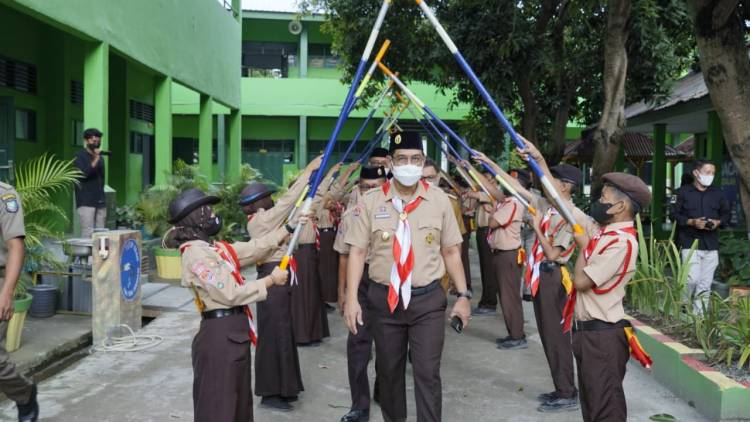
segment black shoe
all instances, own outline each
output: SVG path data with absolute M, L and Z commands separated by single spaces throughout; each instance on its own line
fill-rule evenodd
M 495 341 L 496 346 L 498 346 L 499 348 L 500 344 L 501 344 L 509 340 L 511 340 L 511 337 L 509 336 L 507 336 L 503 338 L 497 338 Z
M 539 394 L 537 397 L 537 400 L 542 403 L 547 403 L 545 402 L 551 401 L 559 397 L 556 391 L 552 392 Z
M 491 308 L 487 308 L 477 307 L 472 311 L 472 315 L 475 316 L 483 316 L 494 315 L 496 312 L 496 310 Z
M 286 412 L 292 411 L 294 408 L 292 405 L 279 396 L 264 396 L 261 401 L 261 406 L 271 409 Z
M 522 299 L 524 301 L 528 302 L 532 302 L 533 300 L 532 296 L 529 294 L 523 294 Z
M 37 387 L 35 383 L 32 387 L 32 389 L 29 401 L 25 404 L 17 403 L 18 411 L 18 418 L 19 422 L 37 422 L 39 415 L 39 406 L 37 400 Z
M 326 312 L 329 313 L 331 313 L 335 311 L 336 309 L 335 307 L 327 303 L 324 303 Z
M 528 345 L 526 339 L 520 339 L 516 340 L 510 339 L 501 343 L 497 346 L 499 349 L 508 350 L 513 350 L 524 349 L 528 348 Z
M 539 412 L 548 413 L 567 411 L 573 411 L 579 409 L 579 405 L 578 401 L 576 397 L 568 398 L 558 397 L 554 399 L 541 404 L 537 409 Z
M 364 422 L 369 421 L 369 410 L 370 409 L 366 410 L 353 409 L 350 411 L 341 418 L 340 422 Z
M 322 342 L 323 341 L 317 340 L 319 341 L 314 341 L 306 343 L 298 343 L 297 346 L 300 347 L 311 347 L 313 348 L 321 346 Z
M 287 402 L 288 403 L 292 403 L 298 401 L 298 396 L 294 395 L 296 396 L 292 396 L 284 397 L 286 396 L 281 396 L 281 399 Z

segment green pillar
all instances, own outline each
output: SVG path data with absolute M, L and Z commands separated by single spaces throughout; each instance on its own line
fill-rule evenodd
M 239 180 L 241 164 L 242 144 L 242 132 L 241 128 L 242 116 L 240 109 L 232 109 L 230 112 L 228 122 L 228 131 L 227 160 L 227 180 L 232 181 Z
M 201 93 L 200 99 L 199 122 L 199 169 L 201 174 L 205 176 L 210 180 L 213 180 L 212 161 L 212 142 L 213 138 L 212 115 L 212 97 Z
M 299 126 L 298 147 L 297 164 L 300 169 L 303 169 L 307 164 L 308 147 L 307 142 L 307 116 L 299 116 Z
M 300 35 L 299 46 L 299 78 L 307 78 L 308 62 L 308 31 L 306 25 L 303 24 L 303 29 Z
M 664 209 L 665 187 L 666 175 L 665 146 L 667 139 L 666 124 L 655 124 L 653 134 L 653 157 L 651 173 L 652 198 L 651 213 L 651 219 L 654 232 L 660 239 L 663 235 L 661 226 L 664 221 Z
M 667 163 L 666 168 L 666 185 L 670 188 L 670 192 L 672 192 L 675 186 L 674 179 L 674 164 Z M 679 143 L 680 136 L 679 133 L 668 133 L 667 136 L 667 144 L 673 147 Z
M 155 126 L 154 130 L 155 136 L 155 185 L 163 185 L 167 183 L 168 175 L 172 173 L 172 149 L 173 145 L 172 134 L 172 129 L 173 125 L 172 118 L 172 78 L 168 76 L 157 77 L 155 89 Z
M 706 145 L 706 157 L 714 163 L 716 168 L 716 173 L 713 185 L 716 186 L 721 186 L 721 171 L 724 159 L 723 155 L 724 143 L 721 122 L 715 110 L 708 113 L 708 121 Z
M 85 54 L 84 65 L 84 128 L 96 128 L 103 132 L 102 143 L 102 149 L 107 150 L 108 146 L 109 74 L 109 45 L 104 42 L 88 43 Z M 105 183 L 108 183 L 109 167 L 109 160 L 106 159 Z

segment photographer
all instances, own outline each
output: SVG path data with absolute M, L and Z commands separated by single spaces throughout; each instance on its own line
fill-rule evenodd
M 95 228 L 103 228 L 106 220 L 106 207 L 104 189 L 105 172 L 104 161 L 102 157 L 101 144 L 102 132 L 94 128 L 83 131 L 84 147 L 75 154 L 74 165 L 83 173 L 75 191 L 75 196 L 77 211 L 79 218 L 82 238 L 90 238 Z
M 700 314 L 707 305 L 714 274 L 719 262 L 718 252 L 719 244 L 717 229 L 727 226 L 730 216 L 728 203 L 721 189 L 712 185 L 716 169 L 713 163 L 705 159 L 699 159 L 694 164 L 692 173 L 694 180 L 692 184 L 683 186 L 679 189 L 677 199 L 670 212 L 678 225 L 676 244 L 682 250 L 682 260 L 686 261 L 693 242 L 697 239 L 697 246 L 689 262 L 690 266 L 687 284 L 687 295 L 693 298 L 693 312 Z

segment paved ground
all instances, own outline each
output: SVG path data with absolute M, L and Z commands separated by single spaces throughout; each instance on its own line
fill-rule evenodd
M 190 348 L 191 339 L 197 328 L 198 319 L 194 312 L 169 311 L 163 314 L 143 330 L 141 334 L 157 334 L 164 337 L 163 343 L 151 350 L 133 353 L 94 353 L 40 385 L 40 398 L 44 421 L 167 421 L 192 420 Z M 475 318 L 471 327 L 460 336 L 447 328 L 442 370 L 444 389 L 443 421 L 535 421 L 539 420 L 578 421 L 581 415 L 577 412 L 546 416 L 536 412 L 535 395 L 552 389 L 538 336 L 534 327 L 532 309 L 526 305 L 527 331 L 531 348 L 521 351 L 499 351 L 494 346 L 494 338 L 506 334 L 499 316 Z M 318 348 L 299 350 L 306 389 L 295 412 L 283 414 L 256 408 L 256 422 L 306 421 L 336 421 L 347 409 L 350 401 L 346 373 L 345 330 L 338 315 L 330 314 L 333 337 Z M 638 366 L 630 365 L 625 384 L 631 421 L 645 421 L 653 414 L 670 413 L 682 421 L 701 421 L 706 420 L 685 403 L 675 397 Z M 416 420 L 410 369 L 407 369 L 410 420 Z M 11 403 L 0 404 L 0 421 L 11 421 L 15 410 Z M 374 408 L 372 421 L 382 421 L 378 408 Z

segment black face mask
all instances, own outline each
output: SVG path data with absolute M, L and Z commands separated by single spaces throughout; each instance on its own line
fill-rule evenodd
M 101 145 L 101 143 L 99 142 L 91 144 L 87 145 L 89 146 L 87 147 L 92 150 L 99 148 Z
M 596 200 L 591 206 L 591 216 L 595 221 L 601 225 L 606 225 L 613 215 L 607 213 L 608 210 L 612 208 L 615 204 L 600 203 L 602 202 Z
M 219 233 L 222 227 L 223 222 L 220 216 L 216 215 L 214 218 L 210 218 L 203 226 L 202 228 L 205 234 L 209 236 L 213 236 Z

